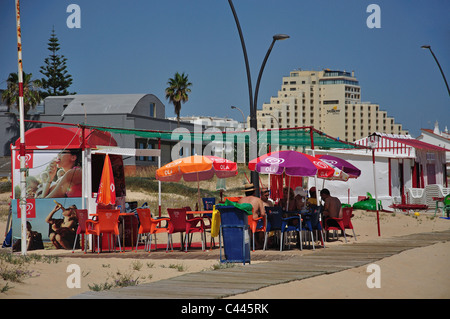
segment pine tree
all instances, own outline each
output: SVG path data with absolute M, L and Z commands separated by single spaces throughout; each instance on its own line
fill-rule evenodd
M 58 38 L 56 36 L 54 28 L 53 27 L 51 36 L 48 45 L 48 49 L 51 53 L 49 57 L 44 60 L 45 65 L 40 67 L 40 71 L 46 78 L 41 79 L 43 89 L 45 90 L 42 94 L 43 98 L 50 96 L 56 96 L 72 94 L 77 94 L 75 93 L 69 93 L 68 89 L 72 83 L 72 76 L 68 73 L 66 63 L 67 59 L 62 55 L 58 54 L 60 47 Z

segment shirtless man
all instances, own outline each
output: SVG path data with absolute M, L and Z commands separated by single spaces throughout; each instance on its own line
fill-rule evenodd
M 266 216 L 265 211 L 265 205 L 263 201 L 258 197 L 254 196 L 255 192 L 254 185 L 251 183 L 245 185 L 245 197 L 241 198 L 238 202 L 238 204 L 247 203 L 252 205 L 252 209 L 253 219 L 257 219 L 257 218 Z M 264 238 L 264 232 L 258 230 L 255 235 L 255 248 L 260 250 L 263 246 Z M 258 221 L 257 229 L 265 224 L 260 223 L 263 221 Z M 250 228 L 249 231 L 250 233 Z
M 324 208 L 323 213 L 324 217 L 341 218 L 342 218 L 342 208 L 340 200 L 336 197 L 332 197 L 328 189 L 322 189 L 320 192 L 321 199 L 324 201 Z
M 256 219 L 260 217 L 265 216 L 265 212 L 264 203 L 261 199 L 255 196 L 255 190 L 254 185 L 251 183 L 245 185 L 245 197 L 242 197 L 238 202 L 239 204 L 246 203 L 251 204 L 252 208 L 253 218 Z

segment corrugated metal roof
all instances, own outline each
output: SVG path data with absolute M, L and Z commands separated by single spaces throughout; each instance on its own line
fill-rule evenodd
M 116 113 L 125 114 L 132 113 L 137 104 L 146 94 L 90 94 L 82 95 L 84 94 L 78 94 L 71 96 L 73 99 L 64 110 L 64 115 L 73 114 L 95 114 L 118 114 Z

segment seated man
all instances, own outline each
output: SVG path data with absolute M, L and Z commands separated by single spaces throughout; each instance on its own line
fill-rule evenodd
M 307 206 L 317 206 L 316 188 L 315 187 L 311 187 L 309 191 L 309 195 L 310 195 L 308 199 L 307 200 Z
M 265 211 L 265 207 L 264 203 L 260 198 L 255 196 L 255 189 L 253 184 L 251 183 L 245 185 L 244 193 L 245 191 L 245 197 L 241 198 L 238 202 L 238 204 L 248 203 L 252 205 L 253 220 L 258 218 L 266 216 Z M 260 231 L 255 234 L 255 247 L 258 249 L 262 248 L 264 240 L 264 233 Z M 257 228 L 259 228 L 261 224 L 259 220 Z
M 263 204 L 264 206 L 273 207 L 274 205 L 273 201 L 270 197 L 269 199 L 270 192 L 266 187 L 262 187 L 261 189 L 261 193 L 260 197 L 263 202 Z
M 292 188 L 284 186 L 283 191 L 283 197 L 279 202 L 278 206 L 282 207 L 283 210 L 288 211 L 295 211 L 296 209 L 295 195 L 293 190 L 292 189 Z
M 340 200 L 336 197 L 332 197 L 328 189 L 322 189 L 320 192 L 321 199 L 324 201 L 324 206 L 323 215 L 326 219 L 326 217 L 338 218 L 342 218 L 342 206 Z
M 301 186 L 298 186 L 294 191 L 295 196 L 294 198 L 296 206 L 295 205 L 296 210 L 301 210 L 305 208 L 306 206 L 306 193 Z
M 245 184 L 245 190 L 244 188 L 245 196 L 246 197 L 242 197 L 238 202 L 239 204 L 246 203 L 247 203 L 252 205 L 253 218 L 256 219 L 260 217 L 265 216 L 265 212 L 264 203 L 261 199 L 255 196 L 255 190 L 254 186 L 251 182 L 250 184 Z
M 343 215 L 341 201 L 336 197 L 332 197 L 328 189 L 322 189 L 320 192 L 321 199 L 324 201 L 324 206 L 323 213 L 325 226 L 326 225 L 334 227 L 339 227 L 338 223 L 334 220 L 329 218 L 342 218 Z M 328 231 L 326 235 L 328 241 Z

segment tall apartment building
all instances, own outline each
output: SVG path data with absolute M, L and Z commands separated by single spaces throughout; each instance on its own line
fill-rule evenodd
M 369 135 L 374 132 L 381 132 L 391 134 L 408 134 L 408 132 L 402 129 L 402 125 L 395 122 L 394 118 L 387 116 L 387 112 L 380 110 L 379 105 L 368 102 L 361 102 L 361 88 L 353 72 L 339 71 L 325 69 L 321 71 L 307 71 L 297 70 L 291 71 L 289 76 L 283 78 L 283 82 L 277 96 L 270 99 L 270 103 L 264 103 L 261 110 L 257 110 L 258 128 L 263 129 L 311 126 L 331 136 L 352 142 Z

